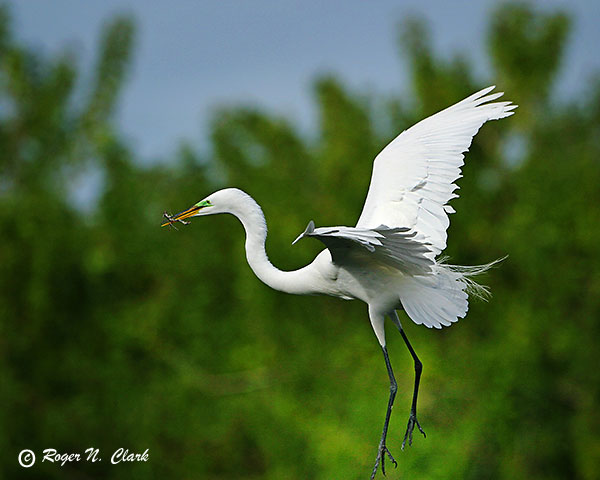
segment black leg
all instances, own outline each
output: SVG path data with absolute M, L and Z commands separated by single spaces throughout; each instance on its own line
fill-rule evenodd
M 421 433 L 426 437 L 426 435 L 419 423 L 416 415 L 418 391 L 422 369 L 422 364 L 415 352 L 406 335 L 396 314 L 393 314 L 392 318 L 398 329 L 414 361 L 415 373 L 415 379 L 411 409 L 406 432 L 402 444 L 402 449 L 403 451 L 408 438 L 409 447 L 412 443 L 412 436 L 415 425 L 416 425 Z
M 376 474 L 377 468 L 381 462 L 381 469 L 384 476 L 385 474 L 385 455 L 388 455 L 395 467 L 397 463 L 389 451 L 386 446 L 386 438 L 393 404 L 397 390 L 397 384 L 393 372 L 386 347 L 384 345 L 382 348 L 387 369 L 390 382 L 390 392 L 384 425 L 382 435 L 378 449 L 378 452 L 376 460 L 371 476 L 371 480 L 373 480 Z

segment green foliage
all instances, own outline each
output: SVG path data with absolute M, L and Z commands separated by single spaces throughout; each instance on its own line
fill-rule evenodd
M 489 46 L 490 56 L 495 67 L 498 80 L 508 89 L 520 92 L 528 102 L 543 102 L 551 91 L 552 82 L 556 77 L 566 44 L 565 40 L 570 29 L 570 21 L 568 16 L 561 12 L 544 14 L 535 12 L 531 7 L 521 4 L 507 4 L 497 10 L 493 18 Z
M 44 58 L 21 46 L 12 36 L 7 8 L 0 8 L 0 395 L 0 478 L 366 478 L 374 461 L 388 395 L 385 366 L 362 304 L 323 297 L 294 297 L 271 291 L 255 278 L 243 259 L 243 230 L 231 216 L 198 220 L 177 232 L 159 228 L 163 211 L 185 209 L 216 189 L 230 184 L 248 190 L 263 206 L 271 231 L 267 246 L 274 263 L 288 270 L 309 262 L 321 246 L 307 241 L 293 248 L 289 244 L 312 217 L 319 225 L 350 224 L 357 218 L 368 186 L 372 159 L 386 142 L 411 124 L 493 81 L 477 79 L 464 55 L 445 62 L 433 53 L 425 25 L 414 18 L 401 25 L 401 49 L 412 71 L 413 101 L 399 96 L 380 102 L 348 90 L 338 78 L 322 77 L 315 82 L 314 93 L 319 113 L 319 136 L 309 141 L 287 120 L 257 109 L 229 108 L 216 112 L 212 121 L 210 158 L 185 145 L 170 164 L 143 168 L 122 141 L 112 118 L 131 62 L 135 29 L 131 19 L 118 18 L 106 26 L 101 38 L 96 73 L 90 85 L 81 84 L 73 57 Z M 508 254 L 509 258 L 487 278 L 495 297 L 487 304 L 473 302 L 469 316 L 448 330 L 432 331 L 403 322 L 424 364 L 419 418 L 429 436 L 400 453 L 413 379 L 412 363 L 400 337 L 389 330 L 389 349 L 400 387 L 387 444 L 400 464 L 387 478 L 600 479 L 600 353 L 596 344 L 600 334 L 600 223 L 600 82 L 589 84 L 586 97 L 557 105 L 550 99 L 563 55 L 570 23 L 566 13 L 539 13 L 527 6 L 508 4 L 493 13 L 487 40 L 495 80 L 520 107 L 515 116 L 482 128 L 468 155 L 452 222 L 448 252 L 455 263 L 478 264 Z M 100 449 L 103 462 L 60 466 L 39 463 L 26 471 L 16 463 L 19 450 L 78 452 L 92 446 Z M 103 193 L 90 211 L 72 201 L 73 183 L 88 171 L 100 173 Z M 148 464 L 110 465 L 109 455 L 119 447 L 151 452 Z

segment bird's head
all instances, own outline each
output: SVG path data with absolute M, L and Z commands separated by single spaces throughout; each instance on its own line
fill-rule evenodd
M 249 196 L 242 191 L 234 188 L 227 188 L 216 192 L 206 197 L 189 208 L 169 218 L 169 220 L 160 226 L 165 226 L 170 225 L 175 222 L 184 221 L 193 217 L 225 213 L 234 213 L 237 209 L 237 207 L 244 198 Z

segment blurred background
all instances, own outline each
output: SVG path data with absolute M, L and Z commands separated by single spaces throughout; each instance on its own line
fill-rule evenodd
M 479 264 L 509 254 L 509 258 L 483 280 L 495 294 L 489 303 L 474 301 L 466 319 L 440 332 L 402 322 L 424 365 L 418 416 L 428 438 L 417 436 L 411 449 L 400 451 L 412 394 L 413 364 L 401 338 L 388 328 L 388 347 L 400 387 L 387 444 L 400 463 L 388 479 L 600 479 L 600 255 L 600 91 L 597 2 L 471 2 L 394 5 L 361 2 L 342 4 L 182 2 L 174 16 L 141 2 L 102 2 L 105 7 L 64 2 L 5 2 L 0 5 L 0 441 L 0 478 L 84 479 L 88 478 L 319 479 L 366 479 L 374 461 L 388 395 L 387 373 L 363 304 L 329 298 L 288 296 L 271 290 L 256 279 L 244 260 L 244 231 L 232 216 L 199 219 L 178 231 L 159 229 L 162 213 L 182 210 L 220 187 L 236 186 L 250 192 L 263 207 L 271 231 L 266 247 L 274 264 L 285 270 L 304 266 L 321 249 L 317 241 L 289 246 L 311 218 L 319 225 L 352 225 L 362 208 L 374 156 L 391 138 L 420 119 L 494 83 L 520 107 L 512 118 L 486 125 L 477 136 L 466 159 L 446 250 L 455 264 Z M 40 464 L 43 448 L 79 453 L 89 447 L 100 448 L 102 463 Z M 119 447 L 151 455 L 147 463 L 110 465 L 109 455 Z M 25 447 L 38 453 L 38 463 L 28 470 L 18 466 L 17 455 Z

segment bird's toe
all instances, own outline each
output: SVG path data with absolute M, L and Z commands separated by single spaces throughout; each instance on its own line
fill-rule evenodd
M 377 457 L 375 463 L 370 479 L 373 480 L 375 477 L 379 465 L 381 465 L 381 471 L 384 476 L 386 475 L 385 468 L 385 456 L 387 455 L 392 463 L 393 463 L 395 468 L 397 467 L 397 462 L 392 455 L 388 448 L 384 444 L 380 444 L 378 451 Z
M 410 416 L 408 421 L 407 428 L 401 447 L 403 451 L 408 439 L 408 445 L 411 446 L 413 437 L 413 431 L 416 425 L 419 430 L 423 435 L 426 439 L 426 434 L 420 425 L 417 419 L 415 414 L 411 412 Z

